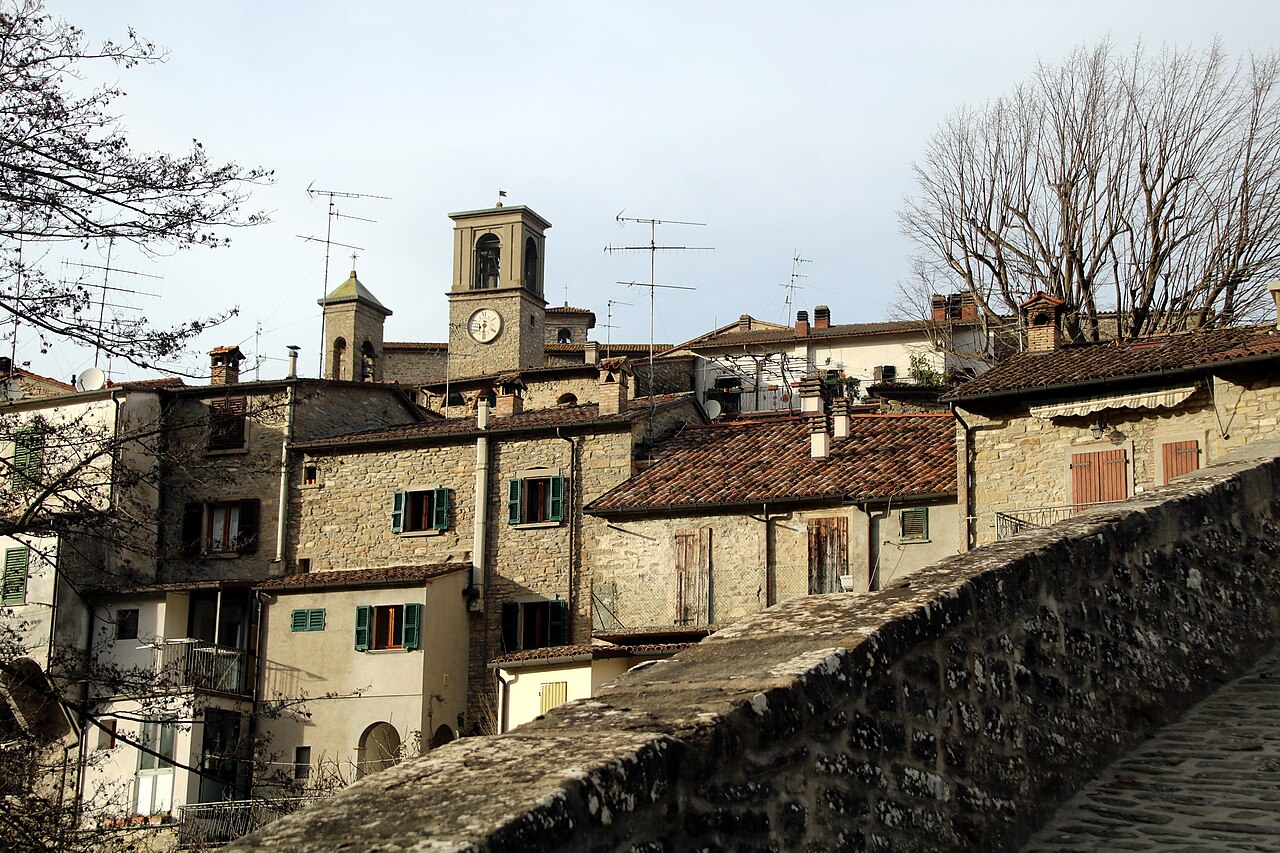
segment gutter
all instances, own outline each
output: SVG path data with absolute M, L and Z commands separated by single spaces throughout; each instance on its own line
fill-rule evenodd
M 584 513 L 603 518 L 616 518 L 665 514 L 683 514 L 708 510 L 727 512 L 753 509 L 762 505 L 759 499 L 718 504 L 671 504 L 625 508 L 592 510 L 590 506 L 584 508 Z M 842 492 L 827 493 L 820 495 L 799 497 L 791 499 L 770 499 L 779 507 L 801 507 L 839 502 L 843 505 L 881 506 L 905 499 L 925 501 L 957 497 L 956 491 L 911 494 L 896 494 L 892 496 L 869 498 L 857 498 Z

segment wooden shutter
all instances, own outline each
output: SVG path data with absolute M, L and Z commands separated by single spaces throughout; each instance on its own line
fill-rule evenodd
M 521 504 L 522 488 L 522 481 L 518 479 L 509 480 L 508 487 L 508 518 L 509 524 L 514 525 L 521 523 L 522 519 L 522 508 Z
M 3 576 L 0 586 L 0 605 L 7 606 L 18 606 L 26 603 L 28 573 L 29 553 L 26 547 L 6 549 L 4 561 Z
M 325 620 L 326 612 L 324 608 L 318 608 L 308 611 L 307 626 L 307 631 L 323 631 L 325 627 Z
M 259 535 L 260 501 L 256 499 L 246 499 L 239 502 L 238 513 L 238 531 L 235 551 L 243 554 L 254 553 L 258 550 Z
M 366 650 L 370 648 L 371 632 L 373 619 L 372 606 L 364 605 L 356 607 L 354 646 L 356 650 Z
M 809 519 L 808 524 L 808 554 L 809 594 L 815 594 L 840 592 L 839 577 L 848 573 L 848 552 L 847 517 Z
M 418 603 L 406 603 L 404 609 L 402 644 L 403 648 L 410 650 L 419 648 L 421 641 L 421 613 L 422 605 Z
M 210 401 L 210 430 L 208 448 L 212 450 L 238 449 L 244 447 L 245 435 L 246 399 L 242 397 Z
M 520 605 L 516 602 L 505 602 L 502 607 L 501 627 L 504 652 L 514 652 L 520 649 L 519 637 Z
M 391 517 L 392 532 L 398 534 L 403 532 L 404 528 L 404 517 L 406 497 L 406 493 L 402 491 L 396 491 L 393 496 L 393 507 Z
M 923 507 L 902 510 L 900 514 L 900 540 L 924 540 L 928 538 L 928 509 Z
M 565 703 L 567 699 L 567 691 L 568 683 L 564 681 L 556 682 L 542 683 L 540 693 L 540 713 L 545 714 L 553 708 Z
M 557 599 L 548 601 L 547 645 L 552 646 L 566 645 L 568 641 L 568 610 L 566 601 Z
M 40 481 L 43 461 L 44 439 L 43 429 L 36 426 L 21 430 L 15 435 L 14 448 L 12 485 L 16 491 L 24 491 L 38 487 Z
M 296 632 L 300 632 L 309 630 L 308 626 L 309 620 L 309 611 L 302 609 L 296 609 L 291 612 L 291 631 Z
M 450 491 L 447 487 L 434 489 L 432 510 L 433 514 L 432 525 L 436 530 L 446 530 L 449 525 L 449 497 Z
M 563 521 L 565 500 L 565 479 L 562 475 L 549 478 L 547 520 L 558 522 Z
M 1072 454 L 1070 464 L 1073 505 L 1080 507 L 1103 502 L 1122 500 L 1127 497 L 1126 453 L 1124 449 L 1116 449 Z
M 681 625 L 709 625 L 710 545 L 710 527 L 694 531 L 677 531 L 675 535 L 676 594 L 675 623 Z
M 1166 443 L 1161 446 L 1163 474 L 1163 480 L 1165 485 L 1175 478 L 1199 469 L 1200 448 L 1198 440 L 1191 440 Z
M 180 548 L 182 556 L 189 557 L 198 556 L 202 550 L 204 505 L 197 502 L 185 503 L 183 515 Z

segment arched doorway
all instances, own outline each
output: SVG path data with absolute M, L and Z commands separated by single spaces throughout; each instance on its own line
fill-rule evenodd
M 358 750 L 357 779 L 393 766 L 400 761 L 401 738 L 394 726 L 386 722 L 378 722 L 368 727 L 360 738 Z
M 437 728 L 430 741 L 429 748 L 434 749 L 454 740 L 456 736 L 452 729 L 446 725 L 442 725 Z

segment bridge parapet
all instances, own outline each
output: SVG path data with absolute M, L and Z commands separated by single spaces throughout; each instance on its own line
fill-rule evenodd
M 881 850 L 1015 849 L 1057 804 L 1117 755 L 1246 666 L 1276 640 L 1280 596 L 1280 444 L 1254 444 L 1234 459 L 1122 505 L 1103 506 L 1060 524 L 943 561 L 880 593 L 798 598 L 732 626 L 671 660 L 635 669 L 592 699 L 573 702 L 505 736 L 462 740 L 358 782 L 331 800 L 282 819 L 227 849 L 318 851 L 330 849 L 464 851 L 653 851 L 835 848 Z

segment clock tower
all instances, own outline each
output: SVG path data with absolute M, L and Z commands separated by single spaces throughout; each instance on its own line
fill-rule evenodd
M 463 378 L 545 366 L 544 343 L 545 307 L 543 278 L 545 231 L 552 225 L 524 205 L 500 206 L 489 209 L 451 213 L 454 224 L 454 257 L 452 285 L 448 295 L 450 305 L 449 368 L 452 377 Z

